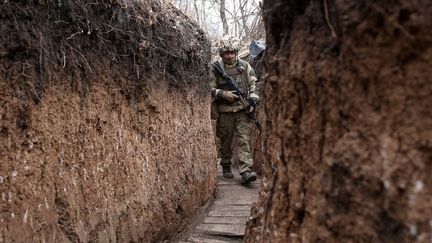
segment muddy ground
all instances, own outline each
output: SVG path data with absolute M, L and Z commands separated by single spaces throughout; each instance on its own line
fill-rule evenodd
M 208 82 L 209 43 L 203 33 L 183 15 L 171 7 L 157 2 L 103 1 L 84 3 L 72 1 L 6 1 L 0 5 L 0 158 L 0 242 L 145 242 L 160 241 L 168 237 L 190 218 L 194 210 L 214 196 L 216 154 L 210 121 Z
M 430 32 L 432 25 L 432 3 L 428 1 L 383 1 L 379 2 L 342 0 L 330 1 L 300 1 L 266 0 L 264 6 L 268 47 L 264 63 L 267 72 L 264 90 L 266 124 L 264 146 L 265 156 L 263 189 L 248 226 L 246 242 L 430 242 L 432 238 L 432 182 L 431 178 L 432 170 L 432 87 L 430 79 L 432 72 L 432 38 Z

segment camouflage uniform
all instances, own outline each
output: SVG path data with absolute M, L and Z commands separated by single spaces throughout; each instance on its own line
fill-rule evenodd
M 225 81 L 219 77 L 214 77 L 210 84 L 213 96 L 218 113 L 216 129 L 216 134 L 220 141 L 219 148 L 219 153 L 221 157 L 221 167 L 227 167 L 231 166 L 232 153 L 232 149 L 231 145 L 233 140 L 234 134 L 237 138 L 239 154 L 239 171 L 241 174 L 245 172 L 250 171 L 253 164 L 253 160 L 250 147 L 250 137 L 253 124 L 251 120 L 246 113 L 245 108 L 238 99 L 231 103 L 225 100 L 221 96 L 222 91 L 230 91 L 229 87 Z M 245 61 L 238 59 L 234 65 L 228 66 L 221 61 L 220 62 L 224 68 L 226 73 L 236 81 L 240 89 L 251 97 L 258 99 L 258 95 L 256 93 L 256 76 L 250 64 Z

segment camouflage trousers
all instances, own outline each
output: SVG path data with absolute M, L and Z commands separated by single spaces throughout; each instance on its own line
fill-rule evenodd
M 244 110 L 235 113 L 229 112 L 220 112 L 218 118 L 216 128 L 216 136 L 220 139 L 218 148 L 221 159 L 220 163 L 222 167 L 231 166 L 232 154 L 233 156 L 232 147 L 232 142 L 235 135 L 237 137 L 239 156 L 239 172 L 241 173 L 252 170 L 250 169 L 253 164 L 253 160 L 250 147 L 250 139 L 252 126 L 252 122 Z

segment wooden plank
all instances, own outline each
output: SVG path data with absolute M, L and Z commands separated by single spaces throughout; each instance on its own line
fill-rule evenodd
M 203 223 L 210 224 L 242 224 L 244 225 L 248 219 L 248 217 L 206 217 L 203 222 Z
M 251 209 L 251 205 L 215 205 L 210 209 L 213 211 L 250 211 Z
M 223 178 L 221 167 L 218 165 L 218 172 L 217 176 L 218 186 L 216 198 L 207 215 L 193 231 L 193 233 L 183 242 L 196 243 L 238 243 L 242 242 L 245 229 L 245 224 L 249 218 L 252 204 L 257 201 L 260 184 L 260 179 L 246 186 L 240 184 L 241 179 L 238 173 L 238 170 L 233 170 L 235 178 L 233 179 L 229 179 Z
M 229 241 L 220 240 L 216 239 L 212 239 L 208 237 L 200 236 L 198 237 L 195 236 L 188 238 L 188 242 L 197 243 L 229 243 Z
M 232 179 L 218 178 L 218 180 L 217 185 L 220 186 L 235 185 L 245 187 L 247 188 L 247 186 L 241 185 L 241 182 L 240 178 L 236 179 Z M 258 186 L 260 185 L 260 181 L 259 179 L 253 182 L 249 183 L 249 186 L 253 185 L 254 186 Z
M 237 185 L 222 185 L 218 187 L 218 193 L 221 192 L 238 192 L 250 194 L 256 194 L 259 189 L 259 185 L 256 185 L 252 184 L 248 186 L 247 187 L 239 184 Z
M 235 205 L 239 206 L 244 205 L 242 206 L 249 205 L 251 208 L 251 205 L 257 201 L 257 198 L 250 197 L 246 197 L 228 196 L 223 197 L 225 198 L 221 198 L 215 201 L 214 205 Z
M 245 229 L 245 225 L 238 225 L 218 224 L 201 224 L 196 227 L 196 231 L 197 230 L 203 233 L 212 235 L 231 236 L 243 236 L 244 234 Z
M 244 211 L 246 210 L 238 211 L 230 211 L 222 210 L 224 211 L 215 210 L 211 210 L 208 214 L 208 216 L 217 217 L 248 217 L 250 214 L 250 210 Z
M 247 203 L 251 205 L 252 205 L 252 203 L 256 202 L 258 198 L 258 195 L 242 194 L 240 193 L 236 194 L 228 193 L 224 193 L 224 194 L 216 196 L 216 201 L 219 200 L 225 201 L 232 200 L 241 200 L 249 202 Z M 233 205 L 235 204 L 234 202 Z

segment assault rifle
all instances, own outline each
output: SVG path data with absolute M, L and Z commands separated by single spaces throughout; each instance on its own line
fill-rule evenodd
M 237 84 L 237 83 L 233 78 L 226 74 L 223 68 L 219 62 L 215 62 L 212 66 L 212 70 L 215 75 L 220 77 L 224 80 L 226 81 L 230 88 L 234 90 L 236 95 L 239 97 L 241 103 L 244 107 L 246 111 L 246 112 L 249 116 L 254 122 L 256 126 L 260 133 L 262 132 L 262 128 L 257 118 L 255 111 L 256 106 L 255 102 L 251 99 L 246 96 L 248 95 L 241 91 Z

